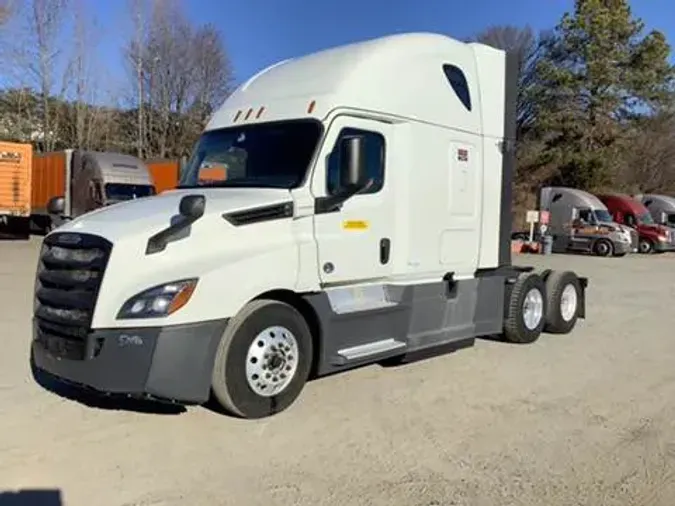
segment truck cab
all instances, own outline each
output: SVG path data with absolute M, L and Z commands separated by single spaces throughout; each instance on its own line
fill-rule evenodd
M 667 195 L 649 194 L 637 196 L 636 199 L 644 205 L 649 211 L 652 217 L 656 223 L 670 228 L 671 234 L 675 234 L 675 197 Z
M 606 206 L 594 195 L 579 189 L 564 187 L 542 187 L 539 193 L 539 209 L 549 211 L 549 232 L 553 237 L 553 252 L 565 252 L 569 251 L 591 253 L 600 256 L 611 256 L 620 257 L 637 249 L 638 241 L 637 232 L 614 221 Z
M 47 204 L 47 211 L 55 228 L 67 221 L 94 210 L 130 200 L 155 195 L 155 186 L 149 171 L 144 162 L 136 157 L 120 153 L 68 150 L 60 157 L 64 163 L 63 193 L 50 198 Z
M 31 358 L 36 370 L 46 370 L 57 378 L 111 395 L 120 394 L 186 404 L 203 403 L 211 397 L 228 413 L 248 419 L 280 413 L 294 402 L 308 379 L 383 360 L 403 361 L 423 350 L 471 346 L 477 336 L 500 335 L 509 342 L 532 343 L 544 332 L 568 333 L 585 314 L 586 278 L 572 273 L 512 266 L 510 243 L 518 58 L 490 47 L 433 34 L 400 34 L 334 48 L 275 64 L 244 82 L 213 115 L 182 172 L 179 187 L 152 197 L 119 203 L 83 215 L 45 237 L 37 268 Z M 224 180 L 201 175 L 215 164 L 228 165 Z
M 617 223 L 623 224 L 636 230 L 639 236 L 638 251 L 643 254 L 667 252 L 675 249 L 675 236 L 668 227 L 656 223 L 647 208 L 641 203 L 627 195 L 619 194 L 602 194 L 597 197 L 605 204 Z

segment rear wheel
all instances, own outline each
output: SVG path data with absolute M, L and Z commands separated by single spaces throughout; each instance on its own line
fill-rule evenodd
M 248 304 L 228 325 L 221 339 L 216 355 L 212 379 L 212 391 L 215 399 L 225 411 L 242 418 L 263 418 L 283 411 L 293 403 L 302 391 L 309 375 L 312 353 L 312 340 L 310 331 L 302 315 L 290 305 L 272 300 L 256 300 Z
M 593 250 L 594 254 L 601 257 L 605 257 L 609 256 L 613 254 L 613 247 L 610 241 L 604 239 L 600 239 L 594 243 Z
M 552 271 L 546 279 L 546 292 L 547 306 L 544 330 L 549 333 L 566 334 L 570 332 L 576 324 L 578 316 L 579 303 L 581 299 L 581 285 L 578 278 L 573 272 L 567 271 Z
M 507 341 L 514 343 L 526 344 L 536 341 L 542 333 L 545 322 L 544 318 L 546 311 L 545 286 L 541 277 L 533 272 L 520 274 L 512 288 L 504 325 L 504 336 Z

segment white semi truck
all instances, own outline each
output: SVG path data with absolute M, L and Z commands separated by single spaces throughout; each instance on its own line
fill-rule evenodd
M 498 335 L 513 343 L 532 343 L 544 331 L 567 334 L 584 315 L 587 279 L 571 273 L 512 266 L 510 245 L 517 61 L 502 51 L 433 34 L 401 34 L 335 48 L 270 66 L 241 85 L 212 117 L 183 172 L 178 190 L 93 211 L 62 226 L 44 238 L 36 276 L 32 366 L 67 382 L 102 392 L 192 404 L 214 399 L 228 412 L 244 418 L 261 418 L 284 410 L 298 397 L 307 379 L 386 359 L 401 361 L 431 347 L 472 344 L 476 337 Z M 227 157 L 229 175 L 225 181 L 199 183 L 199 171 Z

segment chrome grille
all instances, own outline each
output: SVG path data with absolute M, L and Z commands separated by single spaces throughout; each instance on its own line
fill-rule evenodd
M 91 355 L 92 351 L 87 341 L 97 297 L 112 247 L 110 242 L 101 237 L 87 234 L 65 233 L 55 233 L 44 238 L 35 281 L 34 314 L 36 329 L 36 340 L 46 349 L 55 356 L 77 360 L 82 360 Z
M 675 246 L 675 228 L 667 228 L 668 232 L 669 244 L 671 247 Z

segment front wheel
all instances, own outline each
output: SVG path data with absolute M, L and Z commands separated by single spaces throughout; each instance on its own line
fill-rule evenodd
M 641 238 L 639 241 L 638 245 L 638 249 L 639 253 L 644 254 L 650 254 L 654 251 L 654 247 L 652 241 L 646 238 Z
M 312 352 L 312 339 L 310 331 L 302 315 L 290 305 L 272 300 L 255 300 L 248 304 L 229 323 L 220 341 L 216 355 L 212 377 L 212 391 L 215 399 L 225 411 L 243 418 L 263 418 L 283 411 L 293 403 L 302 391 L 310 372 Z
M 601 257 L 605 257 L 609 256 L 613 254 L 613 247 L 610 241 L 603 239 L 599 239 L 594 245 L 593 250 L 594 254 Z

